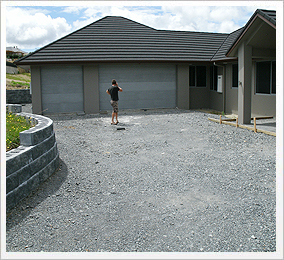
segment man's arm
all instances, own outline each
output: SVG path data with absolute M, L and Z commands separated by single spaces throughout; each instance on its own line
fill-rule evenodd
M 110 95 L 110 94 L 109 90 L 106 90 L 106 93 Z
M 123 91 L 122 88 L 118 87 L 119 91 L 122 92 Z

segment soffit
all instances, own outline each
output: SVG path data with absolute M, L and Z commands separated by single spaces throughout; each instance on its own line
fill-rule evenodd
M 276 48 L 276 30 L 275 26 L 264 18 L 259 15 L 256 15 L 254 19 L 249 26 L 246 27 L 240 36 L 237 40 L 233 45 L 230 50 L 227 54 L 228 57 L 237 57 L 238 53 L 238 47 L 239 47 L 241 43 L 246 42 L 246 44 L 252 46 L 252 48 L 261 49 L 268 49 L 275 50 Z

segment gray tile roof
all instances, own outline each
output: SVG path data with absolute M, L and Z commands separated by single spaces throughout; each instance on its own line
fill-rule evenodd
M 118 17 L 108 16 L 97 21 L 58 40 L 42 48 L 18 61 L 19 64 L 53 63 L 68 62 L 97 62 L 120 61 L 209 61 L 217 51 L 229 34 L 196 32 L 161 30 L 157 30 L 122 17 Z
M 271 11 L 258 9 L 244 27 L 230 34 L 199 32 L 160 30 L 155 29 L 122 17 L 114 16 L 107 16 L 64 37 L 36 51 L 17 61 L 16 64 L 27 65 L 46 63 L 97 62 L 124 62 L 139 61 L 143 62 L 147 61 L 160 62 L 195 62 L 225 60 L 232 58 L 225 57 L 231 47 L 248 25 L 255 15 L 259 14 L 271 22 L 276 25 L 276 11 Z
M 255 12 L 258 13 L 268 20 L 269 21 L 275 25 L 276 25 L 276 11 L 271 10 L 267 10 L 259 9 Z
M 227 51 L 234 42 L 239 36 L 243 30 L 244 29 L 243 27 L 233 32 L 227 36 L 227 37 L 218 50 L 211 60 L 211 61 L 215 61 L 222 60 L 222 61 L 227 60 L 232 58 L 225 57 L 227 56 L 225 55 Z

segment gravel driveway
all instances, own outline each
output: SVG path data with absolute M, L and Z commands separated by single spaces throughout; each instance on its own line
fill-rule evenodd
M 52 116 L 61 162 L 60 169 L 18 206 L 7 214 L 7 251 L 14 252 L 136 252 L 276 252 L 276 191 L 275 187 L 276 171 L 276 141 L 275 137 L 209 121 L 208 117 L 215 117 L 202 112 L 173 109 L 174 110 L 122 111 L 119 115 L 120 124 L 116 126 L 110 124 L 110 115 L 76 115 Z

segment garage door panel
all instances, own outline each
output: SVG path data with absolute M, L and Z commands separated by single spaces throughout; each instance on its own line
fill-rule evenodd
M 111 80 L 116 79 L 119 86 L 123 88 L 123 92 L 119 94 L 119 109 L 160 108 L 174 108 L 176 105 L 176 72 L 175 65 L 169 64 L 104 64 L 99 66 L 100 105 L 100 110 L 111 110 L 110 101 L 110 96 L 106 94 L 106 90 L 111 86 Z
M 41 69 L 42 100 L 42 106 L 45 113 L 72 112 L 83 112 L 83 71 L 82 66 L 43 66 Z
M 166 91 L 173 90 L 173 86 L 175 83 L 176 82 L 171 82 L 157 83 L 157 82 L 153 84 L 153 82 L 148 82 L 127 84 L 127 83 L 122 82 L 119 86 L 123 87 L 123 91 L 128 92 L 138 92 L 145 91 L 143 92 L 159 91 L 161 90 Z
M 60 103 L 49 103 L 51 104 L 46 107 L 45 106 L 44 110 L 43 110 L 45 114 L 50 113 L 60 113 L 57 111 L 64 111 L 61 113 L 72 112 L 81 111 L 81 102 L 78 103 L 78 102 L 71 104 L 69 103 L 71 102 L 65 103 L 66 102 L 62 102 Z
M 118 82 L 123 81 L 123 83 L 144 82 L 165 82 L 172 81 L 175 76 L 175 69 L 173 69 L 174 65 L 163 64 L 159 65 L 153 64 L 109 64 L 105 65 L 100 65 L 100 83 L 105 83 L 110 84 L 112 79 L 115 78 Z
M 66 103 L 68 102 L 73 103 L 77 102 L 78 103 L 82 103 L 83 101 L 83 97 L 79 97 L 76 93 L 72 93 L 68 94 L 63 94 L 65 95 L 57 94 L 45 94 L 42 99 L 44 102 L 55 103 L 62 103 L 60 102 Z

